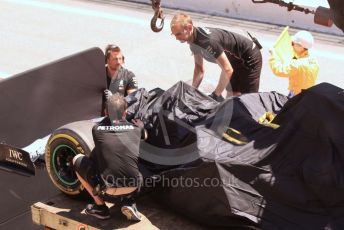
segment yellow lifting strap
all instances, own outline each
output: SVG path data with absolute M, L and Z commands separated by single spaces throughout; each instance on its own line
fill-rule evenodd
M 258 123 L 272 128 L 275 129 L 279 128 L 280 126 L 280 125 L 273 123 L 272 122 L 275 116 L 274 115 L 272 112 L 267 112 L 264 114 L 258 119 Z
M 239 145 L 243 145 L 247 144 L 250 140 L 240 132 L 240 131 L 230 127 L 227 127 L 227 130 L 223 133 L 222 137 L 226 140 L 234 144 Z M 258 119 L 258 123 L 274 129 L 276 129 L 280 127 L 280 125 L 273 123 L 272 122 L 275 116 L 274 115 L 272 112 L 267 112 L 264 114 Z
M 228 141 L 237 145 L 244 145 L 248 143 L 249 141 L 241 132 L 235 129 L 228 127 L 226 131 L 226 132 L 223 133 L 223 138 Z

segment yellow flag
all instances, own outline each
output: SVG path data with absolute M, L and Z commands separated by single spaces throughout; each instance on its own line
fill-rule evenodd
M 293 54 L 293 49 L 291 43 L 292 42 L 291 37 L 288 30 L 289 28 L 288 26 L 284 28 L 284 29 L 277 40 L 273 46 L 275 50 L 277 55 L 278 55 L 282 62 L 283 63 L 289 62 L 293 57 L 294 53 Z

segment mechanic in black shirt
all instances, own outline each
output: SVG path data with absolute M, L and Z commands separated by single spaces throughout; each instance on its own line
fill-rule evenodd
M 102 116 L 106 115 L 105 114 L 105 102 L 108 97 L 117 92 L 124 96 L 126 96 L 131 93 L 136 91 L 138 87 L 137 81 L 134 73 L 123 67 L 124 61 L 124 57 L 120 48 L 120 47 L 112 44 L 108 44 L 105 49 L 105 62 L 106 70 L 107 88 L 104 92 L 102 107 Z
M 110 218 L 109 208 L 105 205 L 104 200 L 119 201 L 123 204 L 121 211 L 128 219 L 137 221 L 141 220 L 141 215 L 137 210 L 133 197 L 139 188 L 142 182 L 142 176 L 138 169 L 138 164 L 139 148 L 141 136 L 147 137 L 147 134 L 143 128 L 143 123 L 139 120 L 133 120 L 133 124 L 125 120 L 127 104 L 122 95 L 115 93 L 108 98 L 107 103 L 108 116 L 103 119 L 99 124 L 94 126 L 92 131 L 95 147 L 89 158 L 81 153 L 74 157 L 73 162 L 77 176 L 81 183 L 93 198 L 95 203 L 86 206 L 85 213 L 101 219 L 106 219 Z
M 239 95 L 245 93 L 258 92 L 260 76 L 262 65 L 262 56 L 259 48 L 252 40 L 236 33 L 228 31 L 222 29 L 201 27 L 194 27 L 191 18 L 184 13 L 179 13 L 172 18 L 171 25 L 171 30 L 176 39 L 183 43 L 187 41 L 194 56 L 195 65 L 192 85 L 197 89 L 203 80 L 204 70 L 203 58 L 210 62 L 216 63 L 220 66 L 222 70 L 218 84 L 214 91 L 210 96 L 218 101 L 223 100 L 221 94 L 226 87 L 227 93 L 227 97 Z

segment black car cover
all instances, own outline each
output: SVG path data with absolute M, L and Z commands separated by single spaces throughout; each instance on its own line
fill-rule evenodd
M 164 92 L 153 92 L 138 91 L 136 95 L 138 100 L 128 108 L 130 112 L 143 119 L 150 135 L 146 143 L 141 146 L 141 165 L 154 174 L 159 188 L 158 197 L 170 207 L 204 223 L 217 226 L 242 226 L 255 225 L 265 229 L 344 229 L 344 144 L 342 140 L 344 133 L 344 96 L 343 89 L 324 83 L 303 92 L 288 101 L 285 96 L 275 93 L 261 93 L 249 94 L 227 100 L 219 104 L 193 88 L 181 82 Z M 258 120 L 268 112 L 277 116 L 270 122 L 259 124 Z
M 201 222 L 216 226 L 256 226 L 267 229 L 344 229 L 344 175 L 343 171 L 344 145 L 341 140 L 344 135 L 343 122 L 344 116 L 344 94 L 342 89 L 329 84 L 321 84 L 304 91 L 290 100 L 277 93 L 255 93 L 229 99 L 220 104 L 185 83 L 180 82 L 166 91 L 158 89 L 148 92 L 142 89 L 127 97 L 130 102 L 128 118 L 141 118 L 144 122 L 150 138 L 140 146 L 140 166 L 145 169 L 148 175 L 154 174 L 154 180 L 146 183 L 146 187 L 153 186 L 158 197 L 170 207 Z M 49 70 L 49 65 L 27 72 L 27 77 L 20 75 L 0 82 L 0 104 L 3 112 L 0 116 L 0 140 L 12 145 L 22 147 L 43 136 L 65 123 L 94 117 L 100 114 L 102 90 L 105 86 L 104 57 L 100 49 L 92 49 L 56 62 L 53 69 Z M 13 226 L 30 226 L 29 205 L 36 201 L 45 199 L 53 195 L 56 190 L 44 172 L 38 170 L 35 177 L 27 178 L 5 172 L 0 173 L 2 204 L 0 226 L 7 229 Z

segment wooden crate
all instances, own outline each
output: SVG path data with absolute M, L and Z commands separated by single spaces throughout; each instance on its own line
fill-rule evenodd
M 138 199 L 137 204 L 139 210 L 143 216 L 142 222 L 134 222 L 128 221 L 120 211 L 120 207 L 112 204 L 107 204 L 110 208 L 111 218 L 108 220 L 100 220 L 94 217 L 85 214 L 84 209 L 87 203 L 86 201 L 80 201 L 69 198 L 63 194 L 60 194 L 44 203 L 42 202 L 37 202 L 31 206 L 32 218 L 35 224 L 43 226 L 47 229 L 55 229 L 62 230 L 73 229 L 77 230 L 118 229 L 149 229 L 147 230 L 164 229 L 215 229 L 202 226 L 189 220 L 182 216 L 169 210 L 165 207 L 158 204 L 155 200 L 148 196 Z

